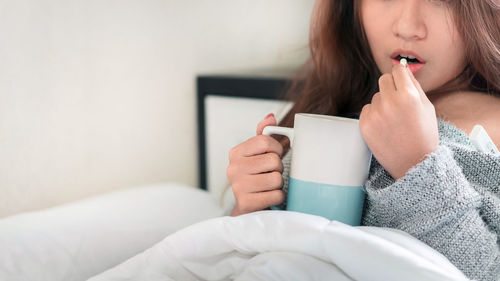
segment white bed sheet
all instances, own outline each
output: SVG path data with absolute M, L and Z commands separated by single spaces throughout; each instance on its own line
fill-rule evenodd
M 223 210 L 209 193 L 183 184 L 173 183 L 160 183 L 152 185 L 125 190 L 45 210 L 17 215 L 0 220 L 0 280 L 17 281 L 74 281 L 85 280 L 92 276 L 108 269 L 141 252 L 176 231 L 197 222 L 222 215 Z

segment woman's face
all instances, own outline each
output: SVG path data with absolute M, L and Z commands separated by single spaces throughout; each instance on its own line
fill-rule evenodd
M 432 90 L 441 86 L 461 73 L 466 65 L 464 46 L 463 40 L 459 34 L 453 21 L 452 16 L 445 1 L 439 0 L 361 0 L 361 20 L 375 61 L 381 73 L 390 73 L 393 65 L 399 63 L 400 56 L 411 56 L 408 60 L 410 68 L 421 85 L 424 91 Z M 417 57 L 418 61 L 414 61 L 413 57 Z

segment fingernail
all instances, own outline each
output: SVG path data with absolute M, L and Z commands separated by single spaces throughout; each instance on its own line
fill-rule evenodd
M 275 114 L 272 113 L 269 113 L 264 119 L 267 119 Z

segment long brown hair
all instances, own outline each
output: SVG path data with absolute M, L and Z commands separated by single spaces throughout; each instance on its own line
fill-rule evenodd
M 310 58 L 296 73 L 286 92 L 282 95 L 283 99 L 293 101 L 294 105 L 278 125 L 292 128 L 295 114 L 301 112 L 349 117 L 360 113 L 363 106 L 371 101 L 372 95 L 378 91 L 378 79 L 381 74 L 373 58 L 360 18 L 360 0 L 317 0 L 312 14 L 309 39 Z M 447 3 L 466 47 L 466 57 L 468 64 L 460 75 L 439 88 L 427 93 L 431 94 L 462 90 L 478 91 L 500 96 L 500 5 L 498 0 L 452 0 Z M 289 139 L 281 136 L 272 136 L 280 141 L 286 151 L 289 147 Z

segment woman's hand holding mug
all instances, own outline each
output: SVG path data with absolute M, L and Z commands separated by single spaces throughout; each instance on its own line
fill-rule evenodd
M 257 135 L 232 148 L 229 153 L 229 165 L 226 171 L 227 177 L 232 185 L 232 189 L 236 199 L 236 204 L 231 213 L 231 216 L 235 216 L 265 209 L 271 206 L 281 204 L 284 199 L 284 193 L 282 190 L 283 180 L 282 176 L 283 168 L 281 157 L 283 153 L 283 146 L 275 139 L 267 135 L 261 135 L 265 126 L 275 126 L 277 123 L 273 114 L 269 114 L 257 125 Z

